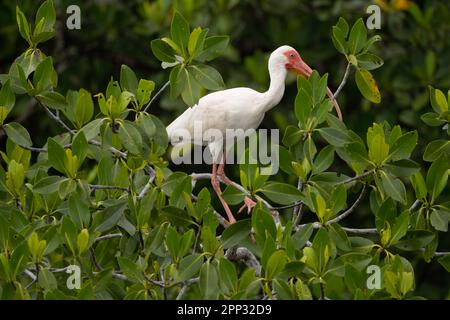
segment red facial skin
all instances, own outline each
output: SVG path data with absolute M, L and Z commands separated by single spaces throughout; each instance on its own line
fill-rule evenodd
M 291 70 L 308 78 L 312 74 L 312 69 L 302 60 L 300 56 L 296 50 L 289 50 L 283 53 L 289 61 L 285 66 L 287 70 Z M 342 114 L 339 106 L 330 89 L 327 86 L 327 94 L 330 98 L 336 110 L 338 117 L 342 122 Z

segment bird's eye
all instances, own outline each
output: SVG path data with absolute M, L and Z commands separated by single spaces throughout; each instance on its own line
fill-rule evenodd
M 290 55 L 290 58 L 294 58 L 294 54 L 292 52 Z

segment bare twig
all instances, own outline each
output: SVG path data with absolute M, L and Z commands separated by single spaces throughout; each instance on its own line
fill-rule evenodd
M 151 175 L 148 181 L 142 190 L 139 194 L 138 197 L 138 199 L 142 199 L 149 190 L 151 187 L 151 185 L 155 178 L 155 175 Z
M 123 236 L 122 233 L 115 233 L 113 234 L 109 234 L 101 236 L 96 238 L 95 241 L 96 242 L 109 239 L 115 238 L 119 238 Z
M 370 175 L 374 172 L 374 169 L 372 169 L 360 175 L 352 177 L 341 182 L 338 184 L 346 184 L 354 181 L 359 180 L 366 177 Z
M 120 190 L 128 192 L 131 190 L 127 187 L 110 185 L 103 185 L 89 184 L 89 186 L 93 191 L 100 190 Z
M 352 228 L 342 227 L 343 230 L 348 233 L 355 234 L 378 234 L 378 232 L 376 228 Z
M 176 298 L 176 300 L 181 300 L 183 297 L 186 291 L 190 285 L 198 282 L 199 280 L 198 276 L 197 278 L 190 279 L 186 281 L 183 282 L 183 285 L 178 294 Z
M 411 206 L 409 209 L 410 212 L 415 212 L 419 206 L 420 204 L 420 200 L 417 199 Z
M 170 83 L 170 81 L 167 81 L 158 91 L 149 102 L 146 106 L 143 111 L 146 112 L 150 106 L 169 85 Z
M 435 252 L 434 256 L 436 257 L 440 257 L 450 255 L 450 252 Z
M 22 145 L 18 145 L 22 148 L 28 150 L 32 152 L 45 153 L 47 152 L 47 149 L 46 148 L 30 147 Z
M 45 110 L 47 114 L 63 128 L 72 136 L 75 135 L 75 131 L 70 128 L 60 117 L 59 115 L 55 115 L 48 107 L 44 105 L 41 101 L 37 100 L 39 105 Z
M 334 91 L 333 96 L 336 100 L 336 98 L 339 94 L 345 85 L 347 81 L 348 78 L 351 65 L 349 62 L 346 67 L 346 69 L 342 80 L 339 86 L 335 92 Z
M 330 220 L 325 223 L 325 225 L 329 225 L 335 223 L 336 223 L 347 217 L 347 216 L 351 214 L 361 201 L 365 193 L 366 189 L 366 185 L 364 184 L 362 189 L 358 197 L 351 207 L 343 213 L 335 218 Z

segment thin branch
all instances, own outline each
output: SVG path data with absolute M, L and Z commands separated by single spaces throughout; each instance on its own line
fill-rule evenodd
M 140 199 L 142 199 L 149 190 L 151 187 L 151 185 L 155 178 L 155 175 L 151 175 L 148 181 L 142 190 L 139 194 L 137 198 Z
M 28 150 L 32 152 L 44 153 L 48 152 L 46 148 L 30 147 L 22 145 L 18 145 L 22 148 L 26 150 Z
M 415 212 L 418 208 L 420 204 L 420 200 L 417 199 L 411 206 L 409 209 L 410 212 Z
M 357 206 L 358 206 L 362 199 L 365 193 L 366 189 L 366 184 L 364 184 L 362 189 L 358 197 L 351 207 L 343 213 L 335 218 L 330 220 L 325 223 L 325 225 L 329 225 L 335 223 L 336 223 L 342 220 L 352 213 Z
M 359 180 L 366 177 L 370 175 L 374 172 L 374 169 L 372 169 L 360 175 L 352 177 L 339 183 L 340 184 L 346 184 L 354 181 Z
M 349 62 L 346 67 L 346 69 L 342 80 L 339 86 L 335 92 L 334 91 L 333 96 L 336 100 L 336 98 L 339 94 L 345 85 L 347 81 L 348 78 L 351 65 Z
M 96 238 L 95 241 L 96 242 L 109 239 L 115 238 L 119 238 L 123 236 L 122 233 L 115 233 L 113 234 L 109 234 L 101 236 Z
M 342 227 L 343 230 L 348 233 L 355 234 L 361 234 L 359 235 L 366 234 L 378 234 L 378 232 L 376 228 L 352 228 Z
M 108 147 L 108 150 L 115 155 L 120 158 L 124 158 L 125 159 L 127 158 L 127 154 L 126 153 L 119 150 L 113 147 Z M 89 140 L 88 143 L 97 146 L 102 147 L 102 143 L 96 140 Z
M 102 190 L 120 190 L 128 192 L 131 190 L 127 187 L 119 186 L 107 185 L 103 185 L 89 184 L 89 187 L 93 190 L 91 191 Z
M 299 207 L 301 207 L 299 206 L 303 204 L 303 201 L 299 201 L 288 205 L 282 206 L 273 206 L 272 208 L 276 210 L 289 209 L 287 208 Z
M 55 115 L 52 111 L 39 100 L 37 100 L 39 105 L 45 110 L 47 114 L 63 128 L 72 136 L 75 135 L 75 131 L 70 128 L 60 117 L 59 115 Z
M 143 111 L 146 112 L 150 106 L 162 93 L 169 85 L 170 83 L 170 81 L 167 81 L 159 90 L 153 97 L 146 106 Z
M 434 256 L 436 257 L 440 257 L 450 255 L 450 252 L 435 252 Z
M 183 297 L 188 287 L 193 284 L 199 282 L 199 278 L 198 277 L 196 278 L 190 279 L 186 281 L 183 282 L 183 285 L 178 294 L 176 298 L 176 300 L 181 300 Z

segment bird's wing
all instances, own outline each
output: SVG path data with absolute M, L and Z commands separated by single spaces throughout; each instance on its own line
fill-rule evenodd
M 208 94 L 200 99 L 197 105 L 187 109 L 167 127 L 169 138 L 175 144 L 181 134 L 190 134 L 192 138 L 194 135 L 194 126 L 195 122 L 201 123 L 201 128 L 203 132 L 209 129 L 216 129 L 223 133 L 226 129 L 239 128 L 246 129 L 256 116 L 251 113 L 252 108 L 256 108 L 259 101 L 260 93 L 249 88 L 233 88 Z

